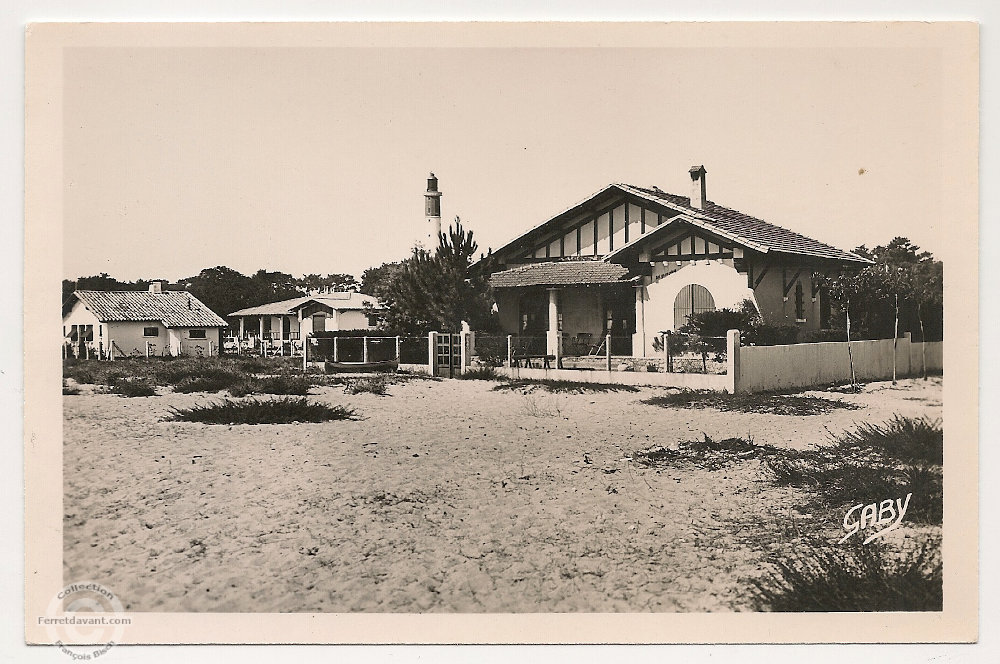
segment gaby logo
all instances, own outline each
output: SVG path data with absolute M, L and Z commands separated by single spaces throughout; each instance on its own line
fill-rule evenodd
M 879 503 L 854 505 L 845 515 L 843 525 L 847 533 L 838 543 L 843 543 L 852 536 L 875 526 L 889 524 L 873 533 L 864 540 L 863 544 L 867 544 L 893 530 L 899 526 L 906 512 L 912 493 L 908 493 L 904 499 L 887 499 Z M 859 509 L 861 515 L 855 516 Z

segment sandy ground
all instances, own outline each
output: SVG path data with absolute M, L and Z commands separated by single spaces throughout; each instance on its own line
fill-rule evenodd
M 658 408 L 639 401 L 660 391 L 562 395 L 491 391 L 493 382 L 417 380 L 391 386 L 389 396 L 345 395 L 340 387 L 314 388 L 314 399 L 354 406 L 364 419 L 320 424 L 219 426 L 165 421 L 169 408 L 204 403 L 218 395 L 164 393 L 147 399 L 91 394 L 64 397 L 64 569 L 66 582 L 90 578 L 114 589 L 130 611 L 372 611 L 393 612 L 730 611 L 750 608 L 746 579 L 758 574 L 766 552 L 787 548 L 801 533 L 840 535 L 840 524 L 799 510 L 803 494 L 772 486 L 758 461 L 719 471 L 640 468 L 628 458 L 636 450 L 694 439 L 752 436 L 756 442 L 804 448 L 860 421 L 883 421 L 896 414 L 941 417 L 941 379 L 872 384 L 861 395 L 827 395 L 861 404 L 865 408 L 801 417 Z

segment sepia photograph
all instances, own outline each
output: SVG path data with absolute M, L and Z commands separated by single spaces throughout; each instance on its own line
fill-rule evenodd
M 978 31 L 975 24 L 356 24 L 36 24 L 27 27 L 28 217 L 26 295 L 26 388 L 28 458 L 28 557 L 49 556 L 29 591 L 28 640 L 101 645 L 166 633 L 142 616 L 168 615 L 203 630 L 189 642 L 228 642 L 240 615 L 337 616 L 360 620 L 357 632 L 259 632 L 263 640 L 313 642 L 591 642 L 584 623 L 557 623 L 549 636 L 514 628 L 543 618 L 603 621 L 600 641 L 775 641 L 976 640 Z M 801 630 L 725 630 L 717 614 L 815 617 Z M 100 627 L 68 629 L 62 616 L 90 611 L 118 616 Z M 417 633 L 378 637 L 369 619 L 391 614 Z M 446 621 L 472 615 L 501 621 L 493 638 Z M 840 627 L 875 612 L 888 616 L 846 636 Z M 426 613 L 445 621 L 421 636 Z

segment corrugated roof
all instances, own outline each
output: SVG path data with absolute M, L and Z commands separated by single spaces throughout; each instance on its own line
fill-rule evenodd
M 490 277 L 490 284 L 495 288 L 534 286 L 551 286 L 581 284 L 601 284 L 626 282 L 631 278 L 628 269 L 620 265 L 599 261 L 561 261 L 533 263 L 494 273 Z
M 666 203 L 675 208 L 682 208 L 684 213 L 704 222 L 707 230 L 715 230 L 726 236 L 775 251 L 832 259 L 866 263 L 870 261 L 851 252 L 844 251 L 795 232 L 732 209 L 707 201 L 703 209 L 691 207 L 689 198 L 653 189 L 648 189 L 625 184 L 617 184 L 624 190 L 651 200 Z
M 102 322 L 130 321 L 161 321 L 165 327 L 226 327 L 228 323 L 216 314 L 190 293 L 182 291 L 167 291 L 156 293 L 145 291 L 75 291 L 74 295 Z
M 310 296 L 300 297 L 243 309 L 232 313 L 231 316 L 288 315 L 295 313 L 298 308 L 309 302 L 317 302 L 336 310 L 362 310 L 366 308 L 366 304 L 375 309 L 380 309 L 377 298 L 364 294 L 353 292 L 334 292 Z

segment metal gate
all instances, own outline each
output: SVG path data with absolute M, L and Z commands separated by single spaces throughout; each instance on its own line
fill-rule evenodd
M 438 333 L 436 339 L 436 360 L 435 375 L 452 378 L 461 373 L 462 369 L 462 335 L 453 333 Z

